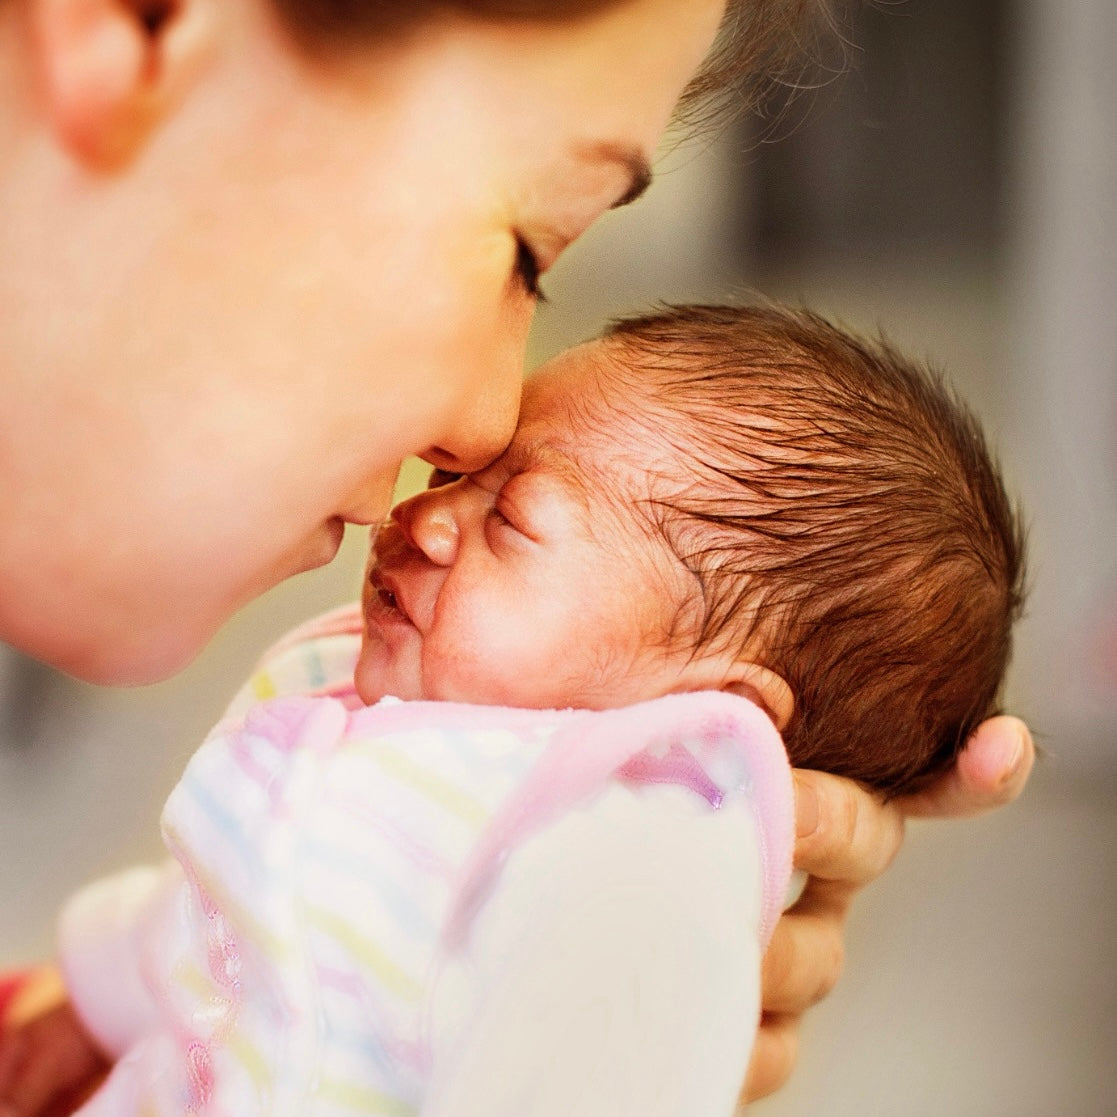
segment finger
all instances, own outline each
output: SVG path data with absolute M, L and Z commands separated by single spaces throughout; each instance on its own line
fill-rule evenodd
M 795 850 L 795 866 L 808 872 L 811 876 L 852 886 L 860 886 L 876 878 L 888 867 L 902 844 L 904 815 L 895 804 L 886 804 L 852 781 L 822 772 L 801 769 L 795 771 L 797 836 Z
M 799 1043 L 799 1018 L 794 1016 L 770 1016 L 765 1013 L 757 1034 L 745 1082 L 740 1097 L 740 1104 L 744 1105 L 774 1093 L 782 1087 L 790 1077 L 797 1059 Z
M 766 1013 L 799 1015 L 827 996 L 839 980 L 844 964 L 843 920 L 851 890 L 843 889 L 844 899 L 829 899 L 821 889 L 812 892 L 810 885 L 798 905 L 780 919 L 763 959 L 761 983 L 763 1008 Z
M 1000 716 L 984 721 L 969 739 L 953 767 L 926 790 L 896 800 L 907 817 L 960 817 L 982 813 L 1012 801 L 1023 791 L 1035 761 L 1035 747 L 1027 726 L 1016 717 Z

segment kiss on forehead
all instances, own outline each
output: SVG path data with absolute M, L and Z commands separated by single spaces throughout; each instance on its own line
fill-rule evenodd
M 506 453 L 481 472 L 452 479 L 436 475 L 435 486 L 399 505 L 374 541 L 364 595 L 365 638 L 356 674 L 358 689 L 367 702 L 388 693 L 407 698 L 451 698 L 532 707 L 613 706 L 682 688 L 692 669 L 681 645 L 670 648 L 669 632 L 688 579 L 663 543 L 648 532 L 640 500 L 648 492 L 645 472 L 630 462 L 639 452 L 629 445 L 624 452 L 601 431 L 617 404 L 603 382 L 599 343 L 589 343 L 557 358 L 528 381 L 518 430 Z

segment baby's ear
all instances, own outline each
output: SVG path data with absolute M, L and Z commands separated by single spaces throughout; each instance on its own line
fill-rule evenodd
M 94 169 L 108 170 L 130 161 L 154 129 L 176 106 L 190 84 L 216 24 L 216 0 L 31 0 L 35 54 L 39 65 L 49 121 L 62 147 L 82 163 Z
M 763 708 L 781 733 L 786 729 L 794 711 L 794 696 L 787 682 L 772 670 L 755 663 L 744 662 L 735 664 L 721 689 L 747 698 Z

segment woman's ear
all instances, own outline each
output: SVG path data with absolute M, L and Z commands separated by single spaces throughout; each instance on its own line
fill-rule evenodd
M 90 169 L 111 170 L 132 160 L 162 120 L 171 113 L 190 84 L 215 28 L 215 0 L 31 0 L 35 46 L 48 116 L 61 147 Z
M 735 663 L 721 689 L 746 697 L 763 708 L 781 733 L 786 729 L 794 711 L 794 697 L 790 687 L 782 677 L 769 669 L 754 663 Z

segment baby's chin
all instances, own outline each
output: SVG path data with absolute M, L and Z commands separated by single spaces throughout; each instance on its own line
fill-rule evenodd
M 362 641 L 362 646 L 354 672 L 354 683 L 358 696 L 365 705 L 371 705 L 388 696 L 415 701 L 424 697 L 420 687 L 408 678 L 408 674 L 382 646 L 372 643 L 365 637 Z
M 354 671 L 354 683 L 358 696 L 365 705 L 372 705 L 390 693 L 387 682 L 382 673 L 373 666 L 365 664 L 364 648 Z

